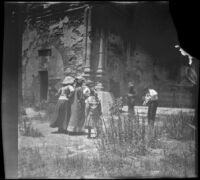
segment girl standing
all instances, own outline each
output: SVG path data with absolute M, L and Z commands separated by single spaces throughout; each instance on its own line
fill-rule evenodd
M 94 88 L 91 88 L 90 95 L 86 100 L 85 102 L 86 104 L 86 120 L 84 126 L 85 129 L 88 129 L 88 138 L 91 138 L 91 131 L 94 130 L 97 138 L 99 134 L 100 117 L 102 114 L 101 108 L 101 104 L 96 92 Z

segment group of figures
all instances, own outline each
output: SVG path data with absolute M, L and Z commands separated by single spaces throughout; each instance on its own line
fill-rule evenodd
M 70 76 L 66 76 L 62 83 L 62 87 L 59 90 L 56 96 L 58 96 L 58 100 L 55 111 L 53 120 L 49 126 L 53 128 L 57 127 L 59 133 L 88 133 L 88 138 L 94 137 L 95 138 L 99 136 L 100 130 L 100 123 L 102 119 L 101 103 L 99 99 L 93 83 L 91 80 L 86 80 L 81 76 L 74 78 Z M 148 115 L 147 113 L 148 120 L 148 124 L 153 127 L 154 125 L 157 107 L 158 105 L 158 93 L 154 89 L 146 88 L 145 91 L 144 101 L 143 105 L 148 105 Z M 137 95 L 135 89 L 134 84 L 130 82 L 129 84 L 128 101 L 128 109 L 129 113 L 134 114 L 135 99 Z
M 54 119 L 49 126 L 53 128 L 57 127 L 59 133 L 88 133 L 88 138 L 95 138 L 99 136 L 100 130 L 99 131 L 100 126 L 99 124 L 102 113 L 101 108 L 101 104 L 96 91 L 93 84 L 92 80 L 86 80 L 81 76 L 74 78 L 70 76 L 66 76 L 62 83 L 62 87 L 59 90 L 57 94 L 58 100 L 56 107 Z

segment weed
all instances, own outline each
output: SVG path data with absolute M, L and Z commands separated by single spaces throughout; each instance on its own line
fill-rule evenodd
M 19 131 L 22 136 L 38 137 L 44 137 L 44 136 L 38 129 L 34 128 L 31 122 L 31 118 L 30 120 L 27 116 L 23 116 L 22 118 L 23 119 L 19 121 Z

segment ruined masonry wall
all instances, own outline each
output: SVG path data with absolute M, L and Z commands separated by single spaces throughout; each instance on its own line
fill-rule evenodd
M 38 70 L 40 57 L 38 55 L 38 50 L 43 49 L 51 49 L 52 54 L 49 58 L 47 65 L 48 74 L 49 82 L 49 89 L 58 89 L 63 78 L 67 74 L 72 75 L 83 74 L 83 56 L 84 46 L 83 42 L 84 32 L 85 28 L 83 20 L 83 11 L 78 11 L 75 13 L 69 14 L 59 18 L 60 19 L 53 19 L 50 21 L 43 21 L 38 23 L 34 22 L 33 23 L 27 22 L 25 30 L 23 34 L 22 45 L 22 73 L 23 78 L 22 87 L 24 103 L 27 104 L 34 102 L 35 104 L 39 103 L 40 99 L 40 82 Z

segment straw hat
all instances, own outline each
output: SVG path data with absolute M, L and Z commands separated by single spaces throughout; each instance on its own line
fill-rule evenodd
M 74 78 L 70 76 L 66 76 L 63 81 L 62 84 L 70 84 L 74 83 Z
M 87 85 L 90 85 L 94 82 L 92 80 L 88 79 L 85 81 L 86 86 Z
M 133 82 L 129 82 L 128 85 L 129 86 L 134 86 L 134 83 Z

